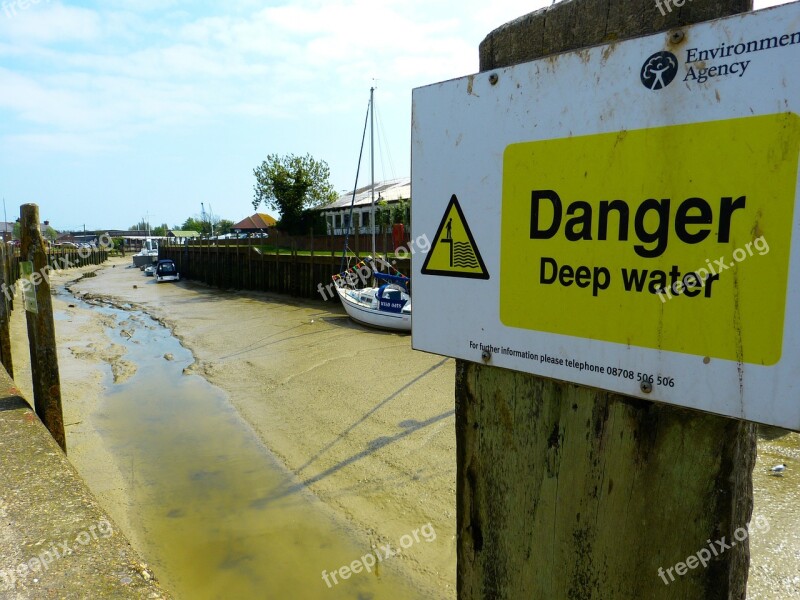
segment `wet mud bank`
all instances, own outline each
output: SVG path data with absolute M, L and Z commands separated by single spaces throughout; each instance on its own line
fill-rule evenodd
M 747 600 L 800 599 L 800 434 L 788 432 L 775 427 L 764 426 L 759 427 L 757 460 L 753 475 L 754 506 L 750 532 L 751 562 L 748 584 Z M 773 474 L 772 467 L 785 463 L 786 469 L 783 474 Z M 761 527 L 753 526 L 760 521 Z
M 453 429 L 453 361 L 410 351 L 409 337 L 362 330 L 350 322 L 339 307 L 261 294 L 245 294 L 215 290 L 189 282 L 157 285 L 120 260 L 77 282 L 75 271 L 54 281 L 55 286 L 68 284 L 75 296 L 54 296 L 70 459 L 140 552 L 147 555 L 152 532 L 177 530 L 187 542 L 175 553 L 177 565 L 160 572 L 163 556 L 148 557 L 161 581 L 171 587 L 187 576 L 183 565 L 196 564 L 204 571 L 204 585 L 211 586 L 215 571 L 208 564 L 222 564 L 230 576 L 220 579 L 228 594 L 245 580 L 258 587 L 261 575 L 244 575 L 237 569 L 265 569 L 279 593 L 292 597 L 455 598 L 455 453 Z M 205 464 L 220 459 L 222 467 L 184 470 L 184 495 L 204 497 L 230 487 L 244 507 L 222 519 L 223 509 L 189 510 L 178 493 L 158 494 L 165 456 L 184 463 L 200 454 Z M 215 417 L 193 418 L 195 407 L 178 404 L 171 408 L 154 399 L 150 381 L 163 397 L 177 379 L 191 380 L 196 373 L 230 404 L 225 410 L 211 394 L 201 412 Z M 281 555 L 265 554 L 231 534 L 249 531 L 254 538 L 276 536 L 269 526 L 303 542 L 284 543 Z M 15 316 L 15 365 L 27 369 L 24 314 Z M 213 542 L 198 539 L 194 519 L 211 523 L 221 518 Z M 183 451 L 200 437 L 212 456 Z M 277 518 L 285 506 L 307 506 L 290 519 Z M 234 444 L 226 428 L 239 419 L 234 429 L 250 432 Z M 178 367 L 165 379 L 153 371 L 162 362 Z M 138 506 L 154 497 L 159 510 L 145 515 Z M 182 348 L 162 349 L 158 329 Z M 226 442 L 209 441 L 208 430 L 225 431 Z M 138 459 L 142 447 L 158 449 L 156 458 Z M 263 472 L 275 469 L 283 478 L 265 482 Z M 169 437 L 182 441 L 178 450 L 164 446 Z M 176 418 L 178 424 L 165 428 L 161 419 Z M 244 460 L 254 446 L 261 458 Z M 227 480 L 238 469 L 242 484 Z M 137 436 L 115 424 L 121 418 Z M 192 389 L 184 394 L 194 398 L 201 393 Z
M 346 586 L 325 582 L 320 573 L 349 563 L 364 552 L 354 539 L 299 482 L 283 469 L 232 406 L 223 391 L 187 371 L 195 358 L 164 326 L 126 302 L 113 307 L 100 297 L 64 298 L 76 310 L 91 311 L 104 328 L 108 343 L 95 340 L 69 349 L 78 360 L 90 354 L 109 365 L 104 384 L 108 391 L 91 416 L 94 428 L 123 478 L 128 498 L 128 521 L 139 530 L 144 549 L 164 585 L 179 598 L 255 597 L 266 592 L 282 597 L 370 597 L 379 593 L 400 597 L 424 597 L 404 581 L 376 565 L 364 576 L 351 579 Z
M 310 495 L 312 503 L 339 534 L 333 537 L 354 546 L 332 561 L 324 557 L 295 584 L 307 594 L 407 598 L 445 598 L 455 598 L 455 441 L 453 429 L 453 360 L 411 351 L 409 337 L 366 330 L 351 323 L 337 305 L 304 302 L 281 296 L 215 290 L 192 282 L 156 285 L 137 270 L 111 265 L 70 286 L 76 295 L 91 302 L 122 310 L 124 314 L 104 322 L 97 311 L 61 305 L 64 315 L 57 324 L 67 412 L 66 419 L 73 462 L 102 466 L 91 487 L 121 509 L 115 520 L 125 520 L 145 539 L 151 531 L 177 527 L 200 555 L 229 537 L 231 529 L 219 528 L 219 537 L 204 546 L 183 529 L 186 509 L 157 494 L 160 513 L 146 518 L 130 508 L 131 503 L 156 492 L 150 484 L 157 461 L 142 467 L 113 461 L 110 450 L 134 453 L 136 442 L 124 442 L 119 431 L 85 415 L 107 403 L 127 419 L 135 419 L 133 402 L 115 406 L 113 394 L 106 398 L 106 388 L 127 388 L 134 397 L 150 371 L 137 357 L 143 343 L 119 355 L 115 346 L 126 345 L 111 329 L 131 331 L 123 322 L 139 309 L 156 320 L 135 322 L 134 338 L 164 324 L 182 344 L 185 352 L 160 350 L 146 360 L 176 363 L 181 373 L 198 374 L 227 397 L 234 414 L 212 407 L 228 420 L 239 415 L 245 422 L 255 445 L 269 449 L 268 458 L 289 477 L 273 484 L 249 483 L 236 492 L 247 497 L 247 512 L 271 514 L 274 506 Z M 754 477 L 755 516 L 767 519 L 770 529 L 754 528 L 749 542 L 753 551 L 747 598 L 800 598 L 800 536 L 798 514 L 800 486 L 800 436 L 779 431 L 761 431 Z M 209 493 L 205 488 L 228 487 L 227 468 L 197 470 L 186 485 L 190 495 Z M 408 587 L 388 594 L 355 588 L 361 577 L 374 578 L 377 569 L 380 578 L 395 576 Z M 176 437 L 189 439 L 201 430 L 190 427 L 191 409 L 180 408 Z M 260 561 L 232 548 L 225 563 L 249 566 Z M 113 384 L 113 363 L 122 360 L 136 365 L 135 374 L 118 365 L 119 383 Z M 387 545 L 392 553 L 388 560 L 361 558 Z M 213 448 L 227 462 L 238 462 L 237 454 L 226 446 Z M 783 462 L 788 468 L 782 477 L 772 476 L 768 468 Z M 151 421 L 148 425 L 163 438 L 174 433 Z M 421 534 L 428 523 L 437 536 L 429 541 Z M 204 513 L 200 520 L 221 518 L 218 513 Z M 259 535 L 262 522 L 257 517 L 254 531 Z M 128 497 L 131 480 L 138 491 Z M 344 579 L 337 569 L 348 564 Z M 197 560 L 184 553 L 183 563 Z M 137 402 L 152 402 L 139 393 Z M 378 567 L 364 568 L 374 559 Z M 108 430 L 96 436 L 96 428 Z

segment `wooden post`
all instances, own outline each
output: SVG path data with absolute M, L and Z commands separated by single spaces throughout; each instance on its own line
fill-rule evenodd
M 314 244 L 314 233 L 313 226 L 310 230 L 310 261 L 308 282 L 310 291 L 309 294 L 313 297 L 315 286 L 316 273 L 315 272 Z
M 274 286 L 270 288 L 270 291 L 282 292 L 283 288 L 281 286 L 282 280 L 279 275 L 279 243 L 276 237 L 275 254 L 274 281 Z
M 201 246 L 201 251 L 200 258 L 203 275 L 201 279 L 204 283 L 208 284 L 210 283 L 209 274 L 210 250 L 210 246 L 206 246 L 206 244 L 210 244 L 210 242 L 207 238 Z
M 10 319 L 9 297 L 11 296 L 11 283 L 8 265 L 6 244 L 4 241 L 0 246 L 0 293 L 3 295 L 0 298 L 0 360 L 8 373 L 13 379 L 13 365 L 9 325 Z
M 234 255 L 230 248 L 235 240 L 227 239 L 225 241 L 225 257 L 224 262 L 226 263 L 227 279 L 227 284 L 224 286 L 229 289 L 237 289 L 236 279 L 238 274 L 238 261 L 235 260 L 239 257 Z
M 6 254 L 3 266 L 3 271 L 5 274 L 5 279 L 9 285 L 17 279 L 18 267 L 18 255 L 16 250 L 6 248 Z M 14 295 L 7 296 L 3 295 L 8 299 L 8 307 L 10 311 L 14 311 Z
M 35 291 L 36 313 L 26 309 L 34 397 L 36 413 L 61 447 L 66 453 L 66 441 L 63 422 L 55 330 L 50 291 L 47 260 L 44 241 L 40 231 L 39 211 L 37 204 L 23 204 L 21 208 L 21 260 L 32 262 L 32 273 L 30 282 L 23 285 L 33 285 Z
M 248 289 L 254 289 L 253 284 L 252 256 L 253 254 L 253 239 L 249 234 L 247 240 L 247 260 L 248 282 Z
M 297 287 L 298 279 L 297 242 L 292 238 L 291 245 L 291 264 L 287 267 L 289 292 L 291 296 L 298 296 L 298 291 Z
M 732 540 L 734 531 L 748 523 L 752 510 L 752 473 L 755 457 L 755 429 L 753 424 L 459 360 L 456 372 L 457 503 L 457 582 L 459 600 L 484 598 L 505 599 L 745 599 L 750 547 L 746 539 L 711 559 L 706 568 L 699 564 L 676 576 L 674 567 L 718 539 Z M 641 35 L 750 10 L 750 0 L 705 0 L 688 4 L 662 17 L 653 2 L 577 0 L 557 4 L 512 22 L 491 33 L 480 46 L 480 69 L 486 71 L 564 51 Z M 674 579 L 666 578 L 671 567 Z

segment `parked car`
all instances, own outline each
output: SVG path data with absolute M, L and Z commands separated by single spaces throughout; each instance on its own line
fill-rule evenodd
M 158 261 L 155 271 L 156 282 L 169 281 L 178 281 L 181 279 L 174 261 L 167 259 L 163 259 Z
M 156 265 L 151 264 L 144 267 L 144 274 L 147 276 L 153 276 L 155 272 L 156 268 Z

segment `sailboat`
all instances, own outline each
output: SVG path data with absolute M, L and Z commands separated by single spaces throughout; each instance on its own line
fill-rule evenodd
M 370 91 L 370 97 L 357 170 L 342 258 L 342 272 L 332 277 L 342 304 L 351 319 L 357 322 L 368 326 L 397 331 L 411 331 L 411 297 L 408 287 L 410 279 L 392 267 L 388 262 L 375 257 L 375 190 L 374 165 L 374 86 Z M 370 127 L 371 196 L 372 255 L 365 258 L 352 267 L 345 268 L 347 256 L 350 225 L 353 221 L 353 211 L 366 134 L 367 123 Z M 359 288 L 371 280 L 373 285 Z
M 158 250 L 158 242 L 152 239 L 150 230 L 149 215 L 147 215 L 147 236 L 139 253 L 133 255 L 133 266 L 140 268 L 140 270 L 144 270 L 149 265 L 157 263 L 159 251 Z

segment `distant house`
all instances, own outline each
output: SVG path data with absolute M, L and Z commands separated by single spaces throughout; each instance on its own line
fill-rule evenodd
M 148 232 L 144 230 L 123 230 L 109 229 L 105 231 L 105 235 L 111 238 L 120 238 L 123 240 L 124 246 L 127 250 L 136 250 L 141 248 L 144 244 L 146 239 L 160 240 L 164 239 L 164 236 L 148 235 Z
M 14 222 L 0 222 L 0 235 L 2 235 L 3 241 L 8 241 L 13 238 Z
M 352 228 L 357 228 L 360 233 L 372 233 L 371 214 L 372 186 L 370 185 L 355 190 L 355 200 L 353 201 L 353 191 L 349 192 L 341 196 L 334 202 L 319 208 L 326 220 L 329 234 L 338 235 L 345 234 L 350 225 L 350 207 L 353 202 L 353 218 Z M 376 182 L 374 190 L 376 209 L 379 202 L 384 202 L 389 205 L 404 200 L 409 200 L 411 195 L 411 182 L 409 177 L 381 182 Z M 375 228 L 376 234 L 379 229 Z
M 0 236 L 2 236 L 3 241 L 9 241 L 14 238 L 13 231 L 14 233 L 14 228 L 17 222 L 0 222 Z M 40 224 L 40 230 L 44 235 L 47 231 L 49 226 L 50 226 L 49 221 L 45 221 Z
M 169 230 L 167 236 L 171 240 L 176 240 L 182 242 L 189 239 L 194 239 L 200 237 L 200 233 L 194 230 Z
M 265 213 L 256 213 L 248 217 L 233 225 L 231 228 L 232 232 L 249 234 L 262 233 L 267 233 L 268 229 L 276 225 L 276 219 Z

